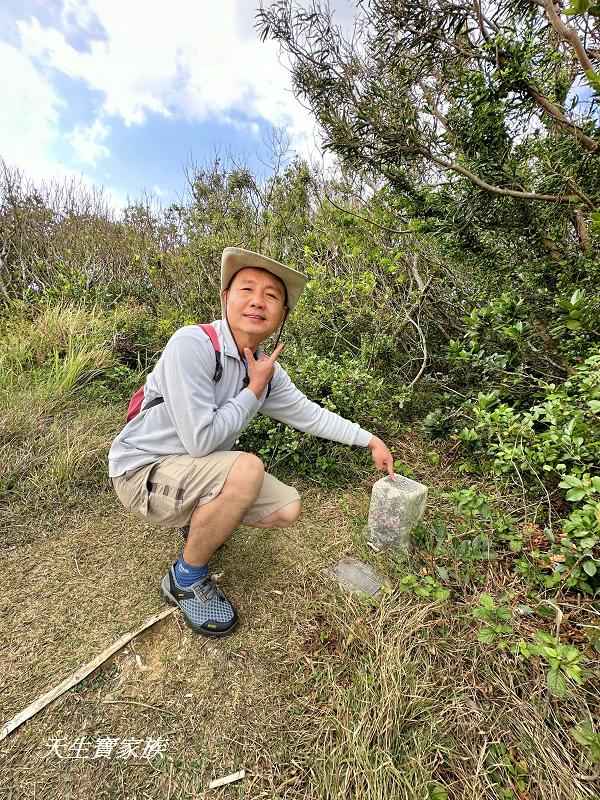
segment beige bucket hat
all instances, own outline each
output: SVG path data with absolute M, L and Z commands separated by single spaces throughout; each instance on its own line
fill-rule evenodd
M 228 247 L 223 250 L 221 262 L 221 290 L 226 289 L 237 272 L 246 267 L 251 267 L 265 269 L 282 280 L 287 290 L 287 303 L 290 313 L 294 308 L 308 280 L 306 275 L 263 255 L 237 247 Z M 225 311 L 222 303 L 224 315 Z

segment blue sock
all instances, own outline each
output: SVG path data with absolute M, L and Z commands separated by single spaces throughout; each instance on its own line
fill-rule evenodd
M 175 579 L 178 585 L 182 587 L 188 587 L 198 580 L 208 575 L 208 565 L 195 566 L 187 563 L 181 556 L 177 561 L 174 567 Z

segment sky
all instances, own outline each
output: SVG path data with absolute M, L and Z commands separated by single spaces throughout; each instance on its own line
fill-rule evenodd
M 149 192 L 163 204 L 178 200 L 185 190 L 185 168 L 193 164 L 205 165 L 217 155 L 226 158 L 232 155 L 257 172 L 268 171 L 268 142 L 274 128 L 285 130 L 292 152 L 310 156 L 319 152 L 319 136 L 312 117 L 293 96 L 289 74 L 274 42 L 260 42 L 254 27 L 257 2 L 248 0 L 174 0 L 163 2 L 133 0 L 1 0 L 0 15 L 0 158 L 35 181 L 74 178 L 90 185 L 103 186 L 115 207 L 121 207 Z M 350 13 L 339 0 L 340 15 Z
M 269 142 L 273 129 L 284 130 L 293 153 L 316 158 L 320 152 L 320 137 L 311 114 L 293 97 L 289 72 L 279 55 L 278 45 L 272 41 L 260 42 L 254 26 L 258 0 L 104 0 L 0 0 L 0 158 L 35 182 L 70 179 L 105 189 L 105 197 L 117 210 L 149 193 L 162 206 L 182 198 L 186 188 L 185 170 L 194 164 L 204 167 L 218 155 L 225 161 L 232 156 L 261 176 L 269 172 Z M 355 13 L 353 0 L 334 0 L 335 21 L 349 32 Z M 578 91 L 580 103 L 587 100 L 585 88 Z

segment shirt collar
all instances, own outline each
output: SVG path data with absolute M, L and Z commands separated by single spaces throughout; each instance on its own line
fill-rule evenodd
M 230 328 L 226 320 L 224 319 L 218 320 L 220 329 L 222 336 L 224 353 L 229 356 L 233 357 L 239 361 L 246 361 L 240 357 L 236 343 Z M 258 358 L 263 352 L 263 348 L 259 345 L 254 354 L 255 358 Z

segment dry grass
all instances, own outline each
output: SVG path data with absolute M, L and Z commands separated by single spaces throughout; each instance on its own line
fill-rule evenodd
M 89 793 L 91 781 L 95 797 L 106 781 L 117 793 L 123 769 L 139 791 L 146 780 L 156 781 L 156 766 L 44 759 L 44 740 L 59 734 L 71 737 L 100 731 L 123 737 L 168 732 L 169 754 L 173 757 L 178 780 L 199 790 L 211 774 L 220 775 L 242 763 L 251 773 L 243 791 L 252 783 L 272 785 L 293 749 L 289 702 L 289 676 L 282 668 L 290 633 L 297 628 L 297 588 L 307 586 L 307 574 L 322 567 L 326 560 L 293 539 L 314 539 L 321 521 L 308 517 L 307 522 L 289 538 L 274 531 L 240 530 L 214 567 L 225 572 L 224 583 L 239 606 L 243 621 L 240 634 L 217 644 L 194 635 L 176 619 L 170 619 L 129 648 L 140 656 L 142 669 L 126 653 L 16 732 L 2 747 L 3 775 L 10 775 L 9 787 L 25 798 L 33 789 L 29 776 L 35 773 L 37 791 L 51 797 L 72 790 L 83 780 L 82 793 Z M 2 560 L 8 588 L 3 599 L 3 615 L 2 648 L 8 654 L 2 684 L 2 717 L 9 717 L 77 666 L 159 607 L 158 581 L 175 553 L 176 542 L 171 532 L 140 525 L 117 507 L 110 495 L 103 495 L 98 508 L 57 533 L 53 519 L 33 542 L 8 552 Z M 311 507 L 335 508 L 313 492 Z M 19 598 L 27 586 L 37 587 L 23 604 Z M 327 550 L 340 547 L 330 540 Z M 108 703 L 104 700 L 128 700 L 124 703 Z
M 567 732 L 594 700 L 594 687 L 561 704 L 548 698 L 542 673 L 478 643 L 468 612 L 470 600 L 435 605 L 392 593 L 376 604 L 340 594 L 322 576 L 322 567 L 349 551 L 363 520 L 356 507 L 364 509 L 368 495 L 361 489 L 340 497 L 308 490 L 303 520 L 289 532 L 241 529 L 227 545 L 214 567 L 242 613 L 239 633 L 219 643 L 193 635 L 176 616 L 164 621 L 0 745 L 0 797 L 95 798 L 185 798 L 218 797 L 287 798 L 428 798 L 436 783 L 445 786 L 450 798 L 497 798 L 514 786 L 514 764 L 526 763 L 526 793 L 513 793 L 515 798 L 566 800 L 594 798 L 593 783 L 584 780 L 590 768 Z M 120 635 L 159 608 L 158 581 L 177 549 L 171 532 L 139 524 L 118 507 L 110 494 L 102 493 L 96 504 L 57 525 L 57 517 L 39 521 L 36 539 L 4 553 L 3 633 L 2 717 L 6 719 Z M 61 760 L 48 754 L 48 739 L 61 735 L 71 742 L 81 735 L 128 737 L 166 736 L 167 758 L 150 763 L 107 759 Z M 208 793 L 208 780 L 244 767 L 248 773 L 244 783 Z M 497 746 L 504 745 L 508 755 L 499 759 Z M 386 568 L 386 558 L 379 556 L 379 570 Z
M 43 364 L 48 358 L 74 348 L 81 350 L 87 348 L 92 350 L 104 342 L 110 341 L 109 335 L 110 321 L 98 308 L 87 309 L 72 303 L 55 303 L 40 307 L 34 320 L 29 318 L 26 307 L 15 304 L 13 311 L 2 320 L 2 346 L 0 350 L 0 364 L 5 382 L 7 372 L 17 375 L 22 374 L 25 369 Z
M 428 604 L 409 600 L 405 595 L 390 595 L 375 609 L 348 598 L 321 604 L 318 635 L 313 638 L 312 672 L 304 681 L 304 712 L 319 732 L 310 749 L 321 757 L 307 764 L 315 797 L 331 798 L 351 797 L 363 800 L 429 797 L 436 784 L 443 785 L 451 798 L 589 798 L 597 796 L 587 774 L 589 769 L 566 731 L 593 711 L 587 702 L 597 705 L 597 684 L 563 704 L 547 698 L 542 671 L 532 672 L 514 657 L 478 643 L 464 604 Z M 523 791 L 516 780 L 517 765 L 522 766 Z M 501 747 L 506 754 L 503 762 L 498 756 Z
M 92 498 L 107 487 L 106 464 L 107 451 L 114 434 L 117 415 L 122 413 L 120 406 L 92 404 L 82 409 L 64 408 L 58 413 L 49 413 L 42 399 L 25 388 L 11 408 L 0 402 L 0 458 L 2 465 L 0 476 L 0 536 L 4 546 L 26 542 L 38 536 L 39 523 L 43 525 L 46 517 L 74 513 L 82 506 L 87 507 L 93 502 Z

